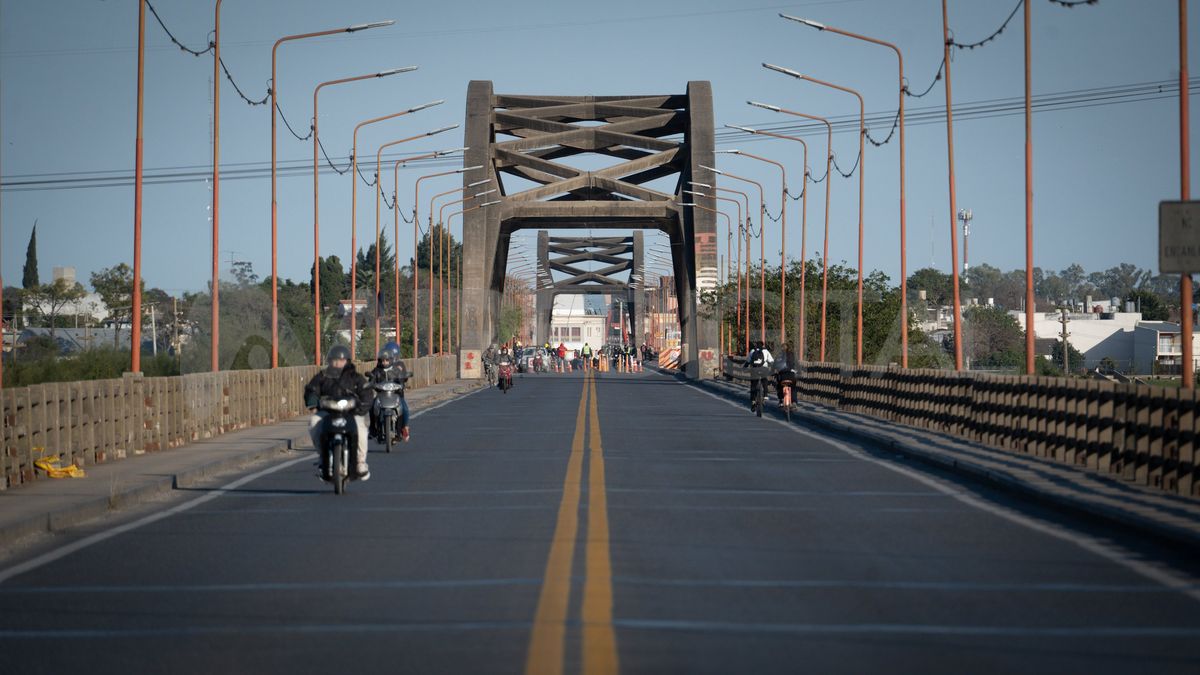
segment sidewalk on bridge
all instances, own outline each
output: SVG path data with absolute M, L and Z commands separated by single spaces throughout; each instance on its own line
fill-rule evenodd
M 59 531 L 105 514 L 109 511 L 137 504 L 174 489 L 198 484 L 215 475 L 239 469 L 249 464 L 286 453 L 301 443 L 307 444 L 307 417 L 300 417 L 275 424 L 236 431 L 171 449 L 86 467 L 86 478 L 41 479 L 31 484 L 0 492 L 0 551 L 8 549 L 20 539 L 34 534 Z M 452 380 L 448 382 L 409 391 L 405 394 L 411 411 L 416 412 L 482 387 L 480 380 Z
M 842 435 L 872 443 L 910 458 L 953 471 L 1074 513 L 1156 536 L 1193 549 L 1200 549 L 1200 500 L 1128 483 L 1086 468 L 1056 463 L 1040 458 L 991 448 L 948 435 L 898 424 L 866 415 L 842 411 L 808 403 L 800 403 L 792 419 Z M 704 379 L 700 384 L 710 391 L 748 405 L 748 384 Z M 767 414 L 782 416 L 777 407 L 768 402 Z

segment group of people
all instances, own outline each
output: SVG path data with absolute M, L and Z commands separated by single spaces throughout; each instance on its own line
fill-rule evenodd
M 404 395 L 404 387 L 410 375 L 399 355 L 399 345 L 390 341 L 379 353 L 376 366 L 365 376 L 358 372 L 350 357 L 350 351 L 345 345 L 334 345 L 327 354 L 326 365 L 307 384 L 304 391 L 305 405 L 312 414 L 309 421 L 309 433 L 315 447 L 320 448 L 322 425 L 328 413 L 318 409 L 320 398 L 352 399 L 356 401 L 354 412 L 357 439 L 356 458 L 352 477 L 364 481 L 371 477 L 367 461 L 368 441 L 371 437 L 383 441 L 383 435 L 389 431 L 380 424 L 380 406 L 374 395 L 373 385 L 390 382 L 402 385 L 398 391 L 400 404 L 399 435 L 404 442 L 409 440 L 409 410 Z M 328 469 L 323 466 L 320 476 L 326 479 Z
M 783 402 L 783 387 L 785 383 L 790 382 L 794 388 L 796 380 L 796 373 L 794 369 L 794 357 L 786 347 L 777 358 L 772 354 L 770 342 L 756 341 L 751 343 L 749 352 L 742 366 L 751 369 L 751 379 L 750 402 L 752 411 L 760 388 L 768 387 L 768 379 L 773 379 L 778 399 Z

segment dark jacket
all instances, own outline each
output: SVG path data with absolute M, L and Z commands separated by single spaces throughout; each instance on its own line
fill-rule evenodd
M 371 372 L 369 376 L 370 383 L 394 382 L 405 385 L 410 376 L 402 361 L 395 361 L 391 367 L 385 369 L 381 365 L 377 365 Z M 402 399 L 405 393 L 403 388 L 398 391 Z
M 352 362 L 348 364 L 339 371 L 329 367 L 324 368 L 315 375 L 305 387 L 304 394 L 306 407 L 313 408 L 318 406 L 320 398 L 325 397 L 341 398 L 349 396 L 357 397 L 358 405 L 355 410 L 355 415 L 365 415 L 369 411 L 374 398 L 374 391 L 368 387 L 366 378 L 357 372 Z

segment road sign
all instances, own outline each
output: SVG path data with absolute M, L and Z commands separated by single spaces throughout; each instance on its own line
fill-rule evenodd
M 1200 272 L 1200 201 L 1161 201 L 1159 208 L 1159 273 L 1181 273 Z

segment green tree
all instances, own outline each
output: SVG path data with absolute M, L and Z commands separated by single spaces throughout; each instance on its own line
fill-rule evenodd
M 23 269 L 23 276 L 22 287 L 25 289 L 34 289 L 40 285 L 40 278 L 38 270 L 36 235 L 36 228 L 37 222 L 35 221 L 27 247 L 25 263 Z
M 1068 344 L 1069 368 L 1062 369 L 1069 374 L 1082 374 L 1085 370 L 1084 356 L 1072 345 Z M 1052 360 L 1055 365 L 1060 368 L 1063 366 L 1063 342 L 1059 340 L 1054 343 L 1052 350 Z
M 43 320 L 49 328 L 51 338 L 55 338 L 56 319 L 65 307 L 80 300 L 86 295 L 86 291 L 81 284 L 60 278 L 49 284 L 40 285 L 25 290 L 25 297 L 32 308 Z
M 911 274 L 908 279 L 909 305 L 919 301 L 919 291 L 925 290 L 926 294 L 926 301 L 935 306 L 949 305 L 952 303 L 953 289 L 951 275 L 932 268 L 922 268 Z
M 347 274 L 340 259 L 335 255 L 325 258 L 319 258 L 320 265 L 320 287 L 321 305 L 323 312 L 327 312 L 332 308 L 336 307 L 340 300 L 348 293 Z M 310 276 L 309 285 L 310 291 L 314 288 L 313 281 L 313 267 L 310 267 Z
M 118 343 L 119 330 L 122 323 L 130 322 L 132 318 L 132 304 L 133 274 L 130 266 L 122 262 L 114 266 L 94 272 L 90 275 L 90 281 L 93 288 L 107 308 L 110 318 L 114 323 L 114 348 Z M 142 284 L 144 291 L 144 280 Z
M 1166 302 L 1156 294 L 1146 289 L 1135 289 L 1125 296 L 1124 300 L 1136 302 L 1135 306 L 1140 306 L 1144 321 L 1167 321 L 1170 317 L 1170 309 Z
M 973 367 L 990 368 L 1015 368 L 1024 365 L 1024 332 L 1018 323 L 1007 312 L 1000 308 L 977 305 L 968 308 L 964 311 L 963 332 L 963 354 L 969 356 Z M 953 334 L 947 337 L 948 345 L 953 345 Z

